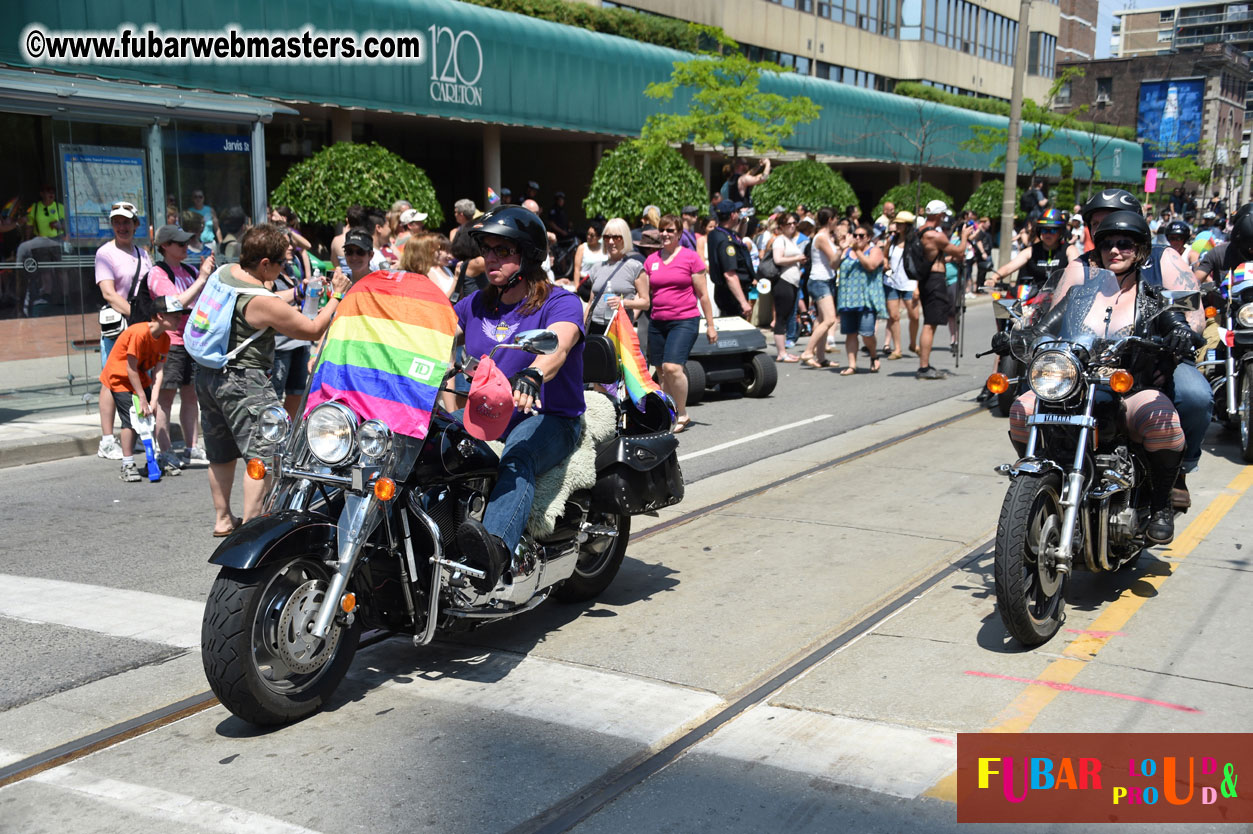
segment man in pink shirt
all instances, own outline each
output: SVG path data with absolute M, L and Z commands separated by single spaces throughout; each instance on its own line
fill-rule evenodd
M 101 335 L 100 351 L 103 369 L 115 342 L 127 325 L 125 318 L 131 314 L 129 299 L 132 287 L 143 280 L 151 268 L 152 262 L 148 253 L 134 241 L 139 214 L 137 207 L 130 202 L 120 201 L 113 204 L 109 215 L 114 238 L 98 248 L 95 257 L 95 281 L 102 294 L 105 304 L 123 317 L 120 328 L 110 336 Z M 99 412 L 102 437 L 98 450 L 98 457 L 113 460 L 122 460 L 122 450 L 113 433 L 113 426 L 116 414 L 114 401 L 107 388 L 102 387 L 99 400 Z

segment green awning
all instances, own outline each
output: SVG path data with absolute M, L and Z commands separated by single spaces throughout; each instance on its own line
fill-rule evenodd
M 691 57 L 686 53 L 451 0 L 333 0 L 316 4 L 292 0 L 159 3 L 140 7 L 117 0 L 19 0 L 0 21 L 0 63 L 256 97 L 483 122 L 625 136 L 636 136 L 647 116 L 664 106 L 642 95 L 647 83 L 668 80 L 673 62 Z M 359 46 L 366 34 L 410 34 L 423 38 L 423 59 L 396 63 L 374 64 L 335 61 L 248 63 L 233 58 L 215 63 L 33 64 L 19 51 L 28 26 L 38 23 L 45 32 L 112 33 L 125 21 L 155 26 L 163 36 L 186 32 L 225 32 L 228 24 L 238 24 L 242 36 L 300 35 L 311 25 L 314 35 L 353 35 Z M 786 95 L 807 95 L 823 108 L 819 120 L 801 127 L 786 145 L 788 150 L 839 158 L 911 163 L 918 153 L 908 142 L 927 126 L 935 141 L 927 141 L 924 161 L 928 166 L 989 171 L 992 156 L 964 152 L 958 144 L 976 124 L 1005 126 L 1003 118 L 788 73 L 766 79 L 764 88 Z M 1142 153 L 1136 143 L 1102 138 L 1098 169 L 1105 180 L 1138 180 Z M 1048 147 L 1074 157 L 1091 142 L 1085 134 L 1058 134 Z M 1085 177 L 1088 171 L 1076 157 L 1076 177 Z

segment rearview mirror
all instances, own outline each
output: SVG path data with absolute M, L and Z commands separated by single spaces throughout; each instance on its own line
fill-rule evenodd
M 1171 309 L 1191 312 L 1201 309 L 1201 296 L 1199 292 L 1193 291 L 1161 290 L 1161 295 Z
M 526 352 L 539 355 L 547 355 L 555 352 L 559 344 L 558 337 L 552 330 L 525 330 L 514 337 L 513 343 Z

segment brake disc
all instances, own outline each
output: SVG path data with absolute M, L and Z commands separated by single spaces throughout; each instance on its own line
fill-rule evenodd
M 277 655 L 292 672 L 306 674 L 316 671 L 332 656 L 340 638 L 341 630 L 332 620 L 328 635 L 325 639 L 314 637 L 311 632 L 325 593 L 325 583 L 317 579 L 308 581 L 297 587 L 289 597 L 280 615 L 277 633 Z
M 1060 518 L 1053 514 L 1045 523 L 1041 531 L 1036 560 L 1035 571 L 1040 590 L 1047 596 L 1053 596 L 1060 589 L 1063 574 L 1056 569 L 1057 549 L 1060 538 Z

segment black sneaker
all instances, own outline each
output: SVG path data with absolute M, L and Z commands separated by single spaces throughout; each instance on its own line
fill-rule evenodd
M 509 554 L 503 541 L 486 530 L 480 522 L 474 519 L 467 519 L 457 528 L 456 541 L 459 550 L 467 565 L 486 572 L 485 579 L 471 578 L 470 583 L 478 592 L 484 594 L 489 592 L 496 586 L 509 562 Z
M 984 403 L 996 396 L 985 387 L 985 388 L 980 391 L 976 398 L 976 403 Z
M 920 368 L 916 375 L 916 379 L 923 380 L 941 380 L 947 377 L 942 371 L 933 367 Z

